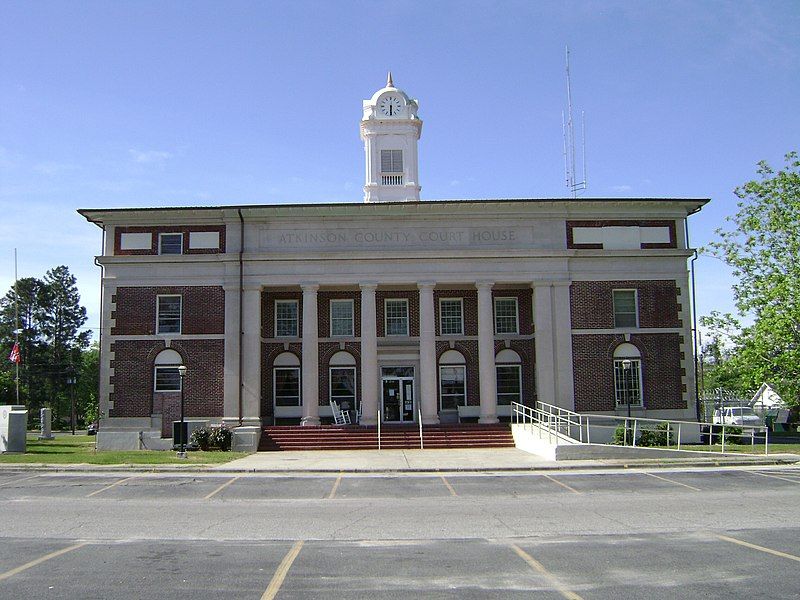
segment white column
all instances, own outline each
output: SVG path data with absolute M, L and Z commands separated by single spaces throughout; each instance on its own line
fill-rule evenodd
M 494 341 L 494 325 L 492 291 L 493 282 L 477 282 L 476 286 L 478 290 L 478 336 L 480 392 L 480 412 L 479 423 L 489 424 L 498 422 L 497 413 L 496 379 Z
M 242 411 L 243 421 L 247 420 L 250 425 L 260 425 L 261 393 L 261 286 L 245 287 L 243 291 L 242 303 L 243 307 L 242 367 Z
M 240 391 L 239 380 L 240 364 L 239 359 L 240 355 L 239 322 L 239 289 L 238 284 L 232 284 L 224 286 L 225 300 L 225 324 L 224 357 L 224 402 L 223 421 L 230 426 L 237 426 L 239 422 L 239 395 Z
M 373 283 L 364 283 L 360 285 L 361 291 L 361 311 L 360 315 L 361 335 L 361 400 L 362 414 L 360 423 L 364 425 L 377 425 L 378 394 L 377 334 L 376 323 L 376 291 L 377 285 Z
M 533 300 L 536 370 L 537 400 L 552 405 L 556 405 L 555 382 L 555 361 L 552 287 L 548 282 L 538 282 L 533 285 Z
M 574 411 L 574 373 L 572 355 L 572 340 L 571 307 L 569 290 L 570 282 L 560 281 L 553 284 L 553 320 L 555 325 L 554 332 L 554 369 L 556 385 L 556 405 Z
M 319 344 L 318 329 L 317 293 L 319 286 L 316 284 L 301 284 L 303 293 L 302 314 L 302 392 L 303 415 L 301 425 L 319 425 L 319 363 L 318 350 Z
M 417 284 L 420 292 L 420 388 L 422 419 L 424 424 L 439 424 L 437 405 L 435 333 L 434 288 L 436 284 L 427 282 Z

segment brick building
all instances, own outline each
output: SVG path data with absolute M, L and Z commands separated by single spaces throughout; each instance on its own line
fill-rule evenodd
M 390 82 L 365 103 L 361 131 L 366 153 L 365 203 L 134 209 L 86 209 L 79 212 L 104 230 L 100 405 L 104 445 L 124 445 L 125 432 L 144 431 L 167 436 L 178 416 L 182 384 L 187 416 L 238 425 L 321 423 L 331 418 L 330 400 L 359 414 L 361 424 L 474 420 L 489 424 L 509 416 L 512 402 L 533 405 L 537 400 L 583 412 L 621 414 L 629 408 L 641 416 L 693 419 L 695 412 L 687 240 L 687 218 L 705 205 L 706 199 L 547 199 L 419 201 L 416 149 L 421 130 L 416 103 Z M 177 366 L 188 367 L 182 383 Z

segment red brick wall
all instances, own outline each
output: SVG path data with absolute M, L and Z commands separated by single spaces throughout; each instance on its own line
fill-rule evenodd
M 615 397 L 613 373 L 613 353 L 615 348 L 625 341 L 623 334 L 599 334 L 595 335 L 572 335 L 575 398 L 575 410 L 580 412 L 615 411 Z M 650 410 L 687 408 L 682 396 L 685 386 L 681 378 L 686 374 L 681 367 L 680 335 L 676 333 L 659 333 L 655 334 L 631 334 L 631 341 L 641 352 L 644 407 Z
M 638 295 L 639 324 L 641 328 L 672 328 L 683 327 L 678 315 L 681 306 L 678 302 L 679 289 L 674 280 L 622 280 L 620 281 L 573 281 L 570 290 L 572 327 L 579 329 L 614 328 L 613 301 L 612 290 L 617 289 L 637 289 Z
M 183 254 L 211 254 L 224 253 L 226 249 L 226 229 L 224 225 L 217 226 L 174 226 L 152 227 L 115 227 L 115 234 L 114 255 L 158 255 L 158 238 L 160 233 L 183 233 Z M 220 232 L 220 249 L 189 249 L 189 232 L 214 232 Z M 121 234 L 126 233 L 148 233 L 152 233 L 152 245 L 151 249 L 127 250 L 121 250 Z
M 671 220 L 598 220 L 576 221 L 566 221 L 566 231 L 567 247 L 571 249 L 603 249 L 603 244 L 578 244 L 573 242 L 573 229 L 576 227 L 609 227 L 613 226 L 622 227 L 669 227 L 670 241 L 665 243 L 641 243 L 641 249 L 664 248 L 677 248 L 676 228 L 675 221 Z
M 117 321 L 111 331 L 111 335 L 152 335 L 156 333 L 156 299 L 159 294 L 178 294 L 182 296 L 182 334 L 224 334 L 225 295 L 222 286 L 179 286 L 143 287 L 120 287 L 112 297 L 112 302 L 115 306 L 111 316 Z
M 360 291 L 320 291 L 318 294 L 318 334 L 320 338 L 330 337 L 330 301 L 334 299 L 353 299 L 354 337 L 360 337 L 361 334 L 360 323 L 361 298 Z
M 402 299 L 404 298 L 408 300 L 409 325 L 409 336 L 419 336 L 419 292 L 415 290 L 390 291 L 380 290 L 376 292 L 377 337 L 385 337 L 385 299 Z
M 158 353 L 167 346 L 160 340 L 116 340 L 111 347 L 116 356 L 110 365 L 115 369 L 109 381 L 115 386 L 110 398 L 115 403 L 109 417 L 147 417 L 161 410 L 164 417 L 163 435 L 171 435 L 171 419 L 167 417 L 173 413 L 177 402 L 179 412 L 180 393 L 153 392 L 154 362 Z M 224 340 L 184 340 L 173 340 L 170 347 L 180 353 L 188 369 L 185 381 L 185 416 L 190 417 L 222 417 L 224 408 L 223 384 L 224 370 Z
M 270 339 L 275 337 L 275 300 L 296 300 L 298 303 L 298 337 L 302 337 L 303 315 L 303 300 L 301 291 L 296 291 L 264 290 L 261 295 L 261 304 L 262 318 L 261 323 L 262 337 Z

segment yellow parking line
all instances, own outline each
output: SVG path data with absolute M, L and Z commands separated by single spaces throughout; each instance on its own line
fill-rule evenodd
M 519 556 L 530 566 L 536 571 L 545 577 L 550 583 L 556 591 L 569 600 L 582 600 L 581 596 L 570 590 L 565 587 L 556 576 L 549 572 L 544 566 L 515 544 L 511 543 L 510 546 L 515 552 Z
M 39 477 L 39 473 L 31 476 L 19 478 L 12 481 L 8 481 L 1 483 L 0 482 L 0 487 L 13 484 L 18 482 L 23 481 L 29 480 L 34 478 Z
M 33 567 L 53 558 L 57 557 L 86 545 L 89 542 L 82 542 L 45 555 L 6 572 L 1 574 L 0 575 L 0 581 L 7 579 L 17 574 Z
M 295 543 L 286 555 L 278 567 L 269 585 L 262 596 L 260 600 L 273 600 L 276 596 L 281 587 L 286 576 L 294 561 L 300 552 L 304 543 L 302 540 Z
M 225 483 L 220 485 L 220 486 L 210 493 L 203 498 L 205 500 L 209 499 L 230 485 L 238 479 L 239 479 L 239 476 L 236 476 L 231 479 Z
M 644 473 L 644 474 L 657 479 L 670 483 L 684 487 L 688 488 L 695 491 L 702 491 L 701 489 L 696 487 L 670 479 L 650 473 Z
M 714 534 L 718 539 L 746 547 L 787 559 L 800 562 L 800 557 L 754 544 L 719 534 Z
M 328 497 L 328 499 L 332 499 L 334 498 L 341 481 L 342 477 L 342 474 L 339 474 L 339 475 L 335 481 L 333 486 Z
M 131 476 L 117 481 L 107 486 L 93 492 L 89 493 L 86 497 L 91 497 L 116 486 L 120 484 L 135 478 L 138 476 Z
M 444 484 L 448 489 L 450 491 L 451 495 L 455 497 L 458 496 L 458 495 L 452 486 L 446 479 L 445 477 L 440 475 L 441 479 Z
M 751 474 L 758 475 L 765 477 L 772 478 L 793 483 L 800 484 L 800 480 L 784 477 L 779 476 L 756 471 L 743 470 L 743 471 Z
M 543 474 L 543 478 L 544 477 L 555 483 L 576 494 L 581 494 L 581 492 L 566 484 L 546 474 Z

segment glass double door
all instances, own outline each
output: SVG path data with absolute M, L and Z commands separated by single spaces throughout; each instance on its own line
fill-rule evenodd
M 414 380 L 412 367 L 410 376 L 401 376 L 384 373 L 382 377 L 382 411 L 383 421 L 389 423 L 410 423 L 414 421 Z

